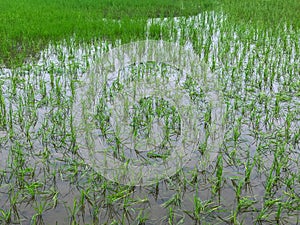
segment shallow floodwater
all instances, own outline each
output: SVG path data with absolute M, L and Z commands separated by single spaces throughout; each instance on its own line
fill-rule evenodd
M 11 214 L 10 222 L 26 224 L 70 224 L 74 222 L 81 224 L 169 224 L 228 224 L 237 221 L 244 224 L 267 223 L 297 224 L 300 220 L 299 210 L 300 206 L 300 143 L 300 73 L 300 35 L 290 27 L 282 27 L 280 31 L 259 31 L 244 27 L 236 27 L 228 23 L 225 15 L 210 12 L 187 18 L 149 19 L 145 39 L 154 38 L 157 27 L 161 30 L 160 36 L 168 41 L 177 42 L 194 50 L 216 76 L 221 87 L 226 111 L 226 131 L 222 147 L 216 153 L 206 152 L 207 146 L 203 145 L 197 152 L 197 156 L 175 175 L 150 186 L 130 187 L 110 182 L 92 169 L 76 151 L 76 138 L 72 125 L 72 109 L 73 97 L 90 68 L 112 47 L 112 43 L 106 42 L 87 43 L 79 45 L 66 42 L 56 45 L 49 44 L 48 48 L 42 51 L 38 62 L 30 62 L 15 70 L 4 68 L 0 69 L 0 113 L 2 122 L 0 129 L 0 213 L 0 221 L 4 223 L 4 215 Z

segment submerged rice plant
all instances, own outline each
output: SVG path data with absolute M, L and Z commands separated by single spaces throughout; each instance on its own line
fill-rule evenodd
M 193 5 L 209 7 L 203 3 L 176 1 L 168 15 L 164 7 L 157 11 L 159 1 L 152 1 L 150 19 L 125 18 L 139 3 L 132 1 L 129 8 L 121 8 L 123 3 L 116 1 L 103 1 L 107 19 L 99 18 L 93 1 L 86 3 L 65 3 L 64 7 L 74 8 L 61 19 L 67 34 L 56 34 L 46 25 L 42 30 L 43 39 L 39 42 L 37 32 L 26 28 L 20 42 L 16 41 L 18 35 L 8 30 L 3 49 L 9 52 L 1 52 L 3 65 L 0 71 L 0 224 L 266 224 L 298 224 L 300 205 L 300 129 L 299 106 L 300 98 L 300 43 L 297 12 L 298 2 L 291 0 L 280 5 L 278 1 L 246 1 L 226 1 L 210 10 L 200 12 L 192 16 L 173 14 L 180 8 L 187 13 Z M 85 156 L 82 145 L 95 143 L 89 139 L 90 128 L 94 129 L 96 140 L 107 141 L 107 150 L 114 158 L 121 161 L 125 171 L 134 162 L 149 165 L 158 165 L 171 162 L 170 157 L 180 142 L 183 132 L 193 130 L 198 134 L 192 149 L 193 155 L 169 176 L 155 176 L 150 184 L 139 186 L 135 183 L 121 182 L 122 174 L 110 177 L 85 159 L 90 156 L 87 148 Z M 146 40 L 172 43 L 196 54 L 203 67 L 212 74 L 203 82 L 204 72 L 191 75 L 171 64 L 151 61 L 126 65 L 117 69 L 108 66 L 110 75 L 105 77 L 95 68 L 108 53 L 129 43 Z M 184 116 L 183 104 L 174 104 L 179 89 L 166 92 L 173 84 L 181 88 L 185 100 L 193 105 L 192 126 L 184 126 Z M 78 96 L 85 96 L 90 93 L 93 98 L 83 106 L 93 106 L 91 110 L 77 104 Z M 35 57 L 9 67 L 8 61 L 14 62 L 13 56 L 24 59 L 31 51 Z M 216 90 L 222 98 L 221 108 L 208 101 L 207 97 L 216 97 Z M 78 23 L 75 30 L 66 29 L 73 14 L 79 17 L 71 23 Z M 84 41 L 78 42 L 78 30 L 87 25 Z M 77 123 L 82 123 L 88 130 L 87 135 L 79 135 Z M 93 12 L 90 16 L 91 23 L 78 22 L 89 11 Z M 86 110 L 85 120 L 78 120 L 76 113 Z M 249 25 L 243 20 L 249 20 L 252 7 L 256 12 Z M 113 77 L 100 87 L 96 80 Z M 217 89 L 209 92 L 210 83 L 218 82 Z M 31 4 L 23 2 L 19 7 L 19 13 Z M 217 148 L 213 148 L 213 140 L 223 139 Z M 139 14 L 143 13 L 148 4 L 141 3 Z M 49 5 L 56 11 L 59 1 L 55 1 Z M 16 18 L 6 11 L 6 20 Z M 151 92 L 153 85 L 159 86 L 157 93 Z M 224 133 L 212 132 L 224 127 Z M 36 12 L 44 12 L 41 6 L 36 8 Z M 10 50 L 9 37 L 14 40 Z M 223 119 L 215 123 L 220 113 Z M 294 5 L 293 9 L 287 9 L 287 4 Z M 29 42 L 25 44 L 26 31 Z M 199 66 L 191 64 L 192 69 Z M 94 77 L 88 77 L 94 71 Z M 32 48 L 36 43 L 37 49 Z

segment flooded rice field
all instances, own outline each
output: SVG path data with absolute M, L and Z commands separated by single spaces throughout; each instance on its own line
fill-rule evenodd
M 165 60 L 137 60 L 109 71 L 109 76 L 104 77 L 99 67 L 107 53 L 127 43 L 94 40 L 88 43 L 76 44 L 70 40 L 50 45 L 41 52 L 37 60 L 30 60 L 21 67 L 16 69 L 0 68 L 0 224 L 212 224 L 300 224 L 300 34 L 290 26 L 260 30 L 244 26 L 234 26 L 227 21 L 226 15 L 213 12 L 206 12 L 196 16 L 159 19 L 150 19 L 145 27 L 145 41 L 155 40 L 160 43 L 173 43 L 173 52 L 177 55 L 175 46 L 183 46 L 179 54 L 192 51 L 197 55 L 199 62 L 186 57 L 185 66 L 190 61 L 188 67 L 200 69 L 183 71 Z M 129 177 L 119 176 L 120 167 L 128 165 L 132 172 Z M 112 163 L 103 167 L 108 152 L 110 158 L 118 160 L 121 164 Z M 89 153 L 95 146 L 102 151 L 100 157 Z M 138 174 L 137 165 L 147 165 Z M 142 55 L 154 53 L 143 49 Z M 152 176 L 150 182 L 145 178 L 158 174 L 162 176 Z M 131 56 L 139 54 L 136 50 Z

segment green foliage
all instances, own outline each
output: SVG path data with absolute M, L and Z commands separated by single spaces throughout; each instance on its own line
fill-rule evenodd
M 276 27 L 286 23 L 298 28 L 300 24 L 300 1 L 296 0 L 281 1 L 277 0 L 225 0 L 221 2 L 213 0 L 146 0 L 142 1 L 136 0 L 71 0 L 67 1 L 61 0 L 17 0 L 13 1 L 7 0 L 2 0 L 0 4 L 0 35 L 1 39 L 0 46 L 0 65 L 5 64 L 10 67 L 17 67 L 27 58 L 34 55 L 50 42 L 54 42 L 75 37 L 79 41 L 90 40 L 95 38 L 112 40 L 119 39 L 126 39 L 127 41 L 144 37 L 144 27 L 146 18 L 182 16 L 193 15 L 205 10 L 224 11 L 229 18 L 235 23 L 244 23 L 262 27 Z
M 289 24 L 295 27 L 299 28 L 300 14 L 300 0 L 288 0 L 284 1 L 276 0 L 223 0 L 222 8 L 229 17 L 232 20 L 237 23 L 245 23 L 249 25 L 253 25 L 261 27 L 271 27 L 275 28 L 285 23 Z
M 76 37 L 77 41 L 90 40 L 94 38 L 107 39 L 134 39 L 144 36 L 144 31 L 145 19 L 151 17 L 157 17 L 174 16 L 196 14 L 203 9 L 207 8 L 212 4 L 210 0 L 163 0 L 165 1 L 151 0 L 142 1 L 134 0 L 87 0 L 83 1 L 77 0 L 71 0 L 67 1 L 61 0 L 17 0 L 13 1 L 7 0 L 2 0 L 0 4 L 0 35 L 1 39 L 0 48 L 0 64 L 6 64 L 9 66 L 18 66 L 29 56 L 33 56 L 46 45 L 50 42 L 54 42 L 72 37 Z M 121 21 L 119 23 L 116 19 Z

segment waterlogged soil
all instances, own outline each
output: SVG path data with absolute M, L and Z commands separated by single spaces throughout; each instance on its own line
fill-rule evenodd
M 292 27 L 284 26 L 277 30 L 255 30 L 249 27 L 237 27 L 228 23 L 225 15 L 208 12 L 197 16 L 160 19 L 152 19 L 148 21 L 145 39 L 152 39 L 158 36 L 167 41 L 176 42 L 193 49 L 216 76 L 221 87 L 225 107 L 224 126 L 226 130 L 221 148 L 211 152 L 205 144 L 196 149 L 196 156 L 174 175 L 151 185 L 133 187 L 111 182 L 96 171 L 77 153 L 76 134 L 72 126 L 73 101 L 81 83 L 95 64 L 113 45 L 108 42 L 94 42 L 76 45 L 69 41 L 54 45 L 50 44 L 40 55 L 38 62 L 30 62 L 17 69 L 2 68 L 0 72 L 0 113 L 1 117 L 0 140 L 0 223 L 43 224 L 224 224 L 276 224 L 298 224 L 300 220 L 300 145 L 300 82 L 300 41 L 299 34 Z M 116 46 L 123 44 L 117 41 Z

